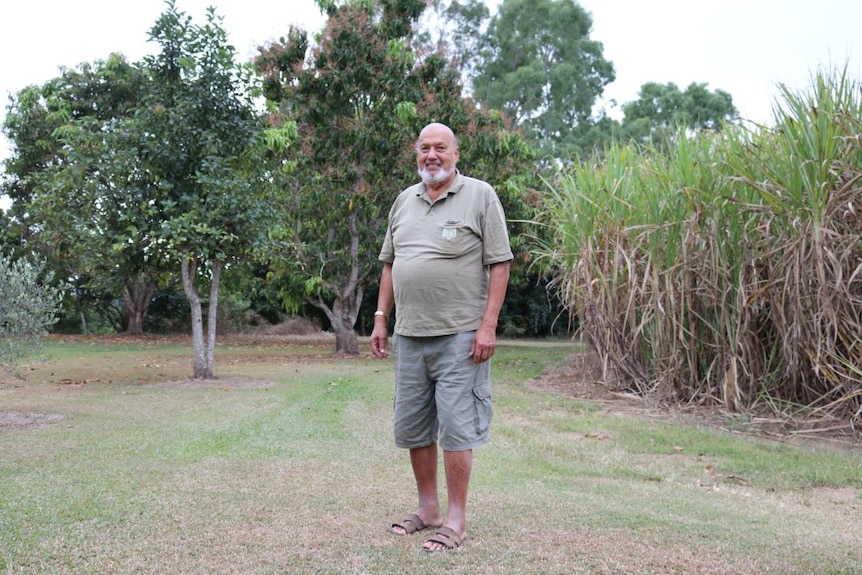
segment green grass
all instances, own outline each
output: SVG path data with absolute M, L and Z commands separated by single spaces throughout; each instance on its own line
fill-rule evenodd
M 829 450 L 763 441 L 673 419 L 608 413 L 605 405 L 584 401 L 529 383 L 548 369 L 559 367 L 572 349 L 569 344 L 501 344 L 494 362 L 495 417 L 492 443 L 476 451 L 470 502 L 469 544 L 460 552 L 431 556 L 419 552 L 422 537 L 398 538 L 387 533 L 388 524 L 413 510 L 414 489 L 406 454 L 393 447 L 391 435 L 392 364 L 365 357 L 335 360 L 326 348 L 273 342 L 232 342 L 219 348 L 215 366 L 223 384 L 200 386 L 180 381 L 190 370 L 187 345 L 172 343 L 110 343 L 48 342 L 43 359 L 22 368 L 23 379 L 0 383 L 0 412 L 55 414 L 63 417 L 38 428 L 0 431 L 0 574 L 105 573 L 493 573 L 534 574 L 711 573 L 862 574 L 859 542 L 862 538 L 862 456 L 857 449 Z M 254 385 L 235 385 L 242 378 Z

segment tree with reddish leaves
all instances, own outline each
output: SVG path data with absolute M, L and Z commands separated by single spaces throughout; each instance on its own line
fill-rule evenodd
M 255 64 L 264 77 L 264 92 L 271 106 L 273 123 L 295 122 L 298 136 L 294 145 L 283 151 L 283 169 L 276 184 L 281 192 L 282 226 L 271 233 L 282 242 L 271 264 L 273 282 L 281 282 L 286 305 L 296 307 L 304 300 L 324 312 L 336 336 L 336 353 L 359 353 L 355 327 L 365 291 L 379 279 L 378 255 L 389 207 L 399 191 L 416 181 L 413 144 L 421 127 L 434 120 L 450 125 L 461 140 L 461 172 L 488 180 L 505 189 L 515 188 L 504 184 L 519 174 L 529 173 L 530 150 L 522 138 L 507 128 L 499 115 L 481 111 L 462 95 L 458 72 L 439 54 L 418 56 L 411 47 L 411 29 L 426 6 L 422 0 L 356 0 L 344 2 L 319 1 L 329 18 L 315 46 L 310 46 L 307 33 L 293 27 L 283 40 L 261 48 Z

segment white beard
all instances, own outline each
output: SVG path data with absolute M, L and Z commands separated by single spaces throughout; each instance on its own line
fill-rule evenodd
M 435 174 L 431 174 L 425 169 L 420 169 L 416 171 L 425 184 L 435 184 L 444 181 L 452 175 L 452 170 L 447 170 L 442 168 Z

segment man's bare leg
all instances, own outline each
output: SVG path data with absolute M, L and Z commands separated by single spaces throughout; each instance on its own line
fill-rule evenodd
M 463 539 L 465 535 L 467 495 L 472 467 L 473 453 L 471 449 L 466 451 L 444 451 L 444 465 L 446 477 L 448 500 L 446 516 L 443 525 L 451 529 Z M 422 547 L 430 551 L 436 551 L 446 549 L 443 545 L 428 540 Z
M 435 443 L 426 447 L 410 449 L 410 459 L 417 487 L 419 502 L 418 508 L 415 512 L 426 525 L 441 525 L 443 520 L 440 509 L 437 480 L 437 445 Z M 405 531 L 394 526 L 392 531 L 399 535 L 404 535 Z

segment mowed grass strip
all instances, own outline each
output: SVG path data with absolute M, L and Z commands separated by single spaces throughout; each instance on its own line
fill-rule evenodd
M 219 381 L 189 383 L 189 346 L 175 342 L 157 344 L 48 342 L 43 360 L 23 366 L 20 377 L 0 383 L 0 414 L 52 415 L 38 425 L 0 428 L 0 572 L 12 574 L 75 573 L 192 573 L 196 574 L 367 573 L 559 574 L 704 573 L 861 574 L 862 455 L 857 450 L 792 446 L 745 437 L 664 417 L 613 414 L 601 403 L 584 401 L 535 385 L 535 378 L 562 365 L 574 349 L 569 343 L 502 342 L 494 359 L 495 418 L 492 444 L 476 451 L 470 503 L 469 543 L 458 552 L 430 555 L 419 551 L 423 536 L 397 537 L 386 532 L 390 523 L 413 511 L 414 487 L 406 453 L 393 447 L 391 435 L 392 365 L 366 356 L 350 359 L 332 357 L 328 345 L 297 347 L 274 340 L 253 343 L 232 341 L 219 348 L 215 361 Z

